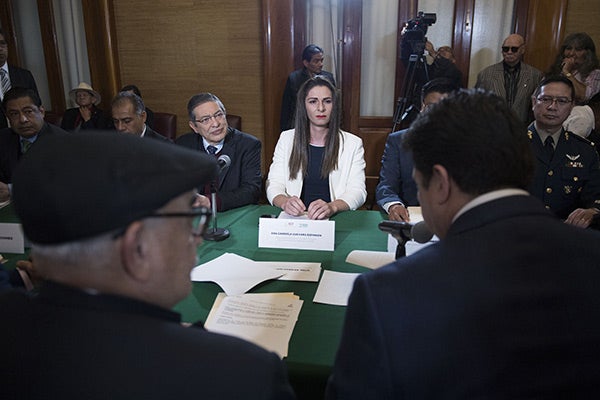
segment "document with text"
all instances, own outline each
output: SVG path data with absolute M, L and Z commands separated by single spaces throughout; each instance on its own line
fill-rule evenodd
M 294 293 L 267 293 L 245 294 L 237 296 L 228 296 L 224 293 L 219 293 L 217 296 L 205 323 L 206 330 L 238 337 L 249 341 L 277 354 L 282 358 L 287 356 L 290 339 L 303 303 Z

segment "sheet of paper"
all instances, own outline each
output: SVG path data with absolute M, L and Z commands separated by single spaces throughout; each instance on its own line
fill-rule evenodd
M 285 274 L 278 278 L 278 280 L 301 281 L 318 282 L 321 271 L 321 263 L 299 262 L 261 261 L 255 261 L 256 264 L 273 269 L 273 270 Z
M 211 281 L 216 283 L 230 296 L 243 294 L 258 284 L 266 280 L 280 278 L 284 273 L 267 266 L 257 265 L 253 260 L 231 253 L 225 253 L 220 256 L 208 262 L 195 267 L 191 272 L 191 281 Z
M 21 225 L 16 223 L 0 223 L 0 250 L 7 253 L 24 254 L 25 241 L 24 236 L 22 232 Z
M 313 300 L 313 302 L 318 303 L 346 306 L 356 277 L 361 274 L 355 273 L 344 273 L 326 270 L 323 273 L 322 277 Z
M 372 269 L 376 269 L 382 266 L 390 263 L 395 261 L 395 253 L 389 252 L 374 251 L 360 250 L 354 250 L 349 253 L 345 261 L 350 263 Z
M 287 356 L 289 342 L 303 303 L 298 297 L 290 293 L 246 294 L 238 296 L 226 296 L 225 293 L 220 293 L 215 300 L 205 323 L 206 329 L 210 331 L 235 336 L 249 341 L 277 354 L 282 358 Z
M 410 206 L 406 208 L 409 213 L 410 221 L 411 224 L 415 224 L 424 220 L 422 215 L 421 208 L 422 207 L 416 206 Z

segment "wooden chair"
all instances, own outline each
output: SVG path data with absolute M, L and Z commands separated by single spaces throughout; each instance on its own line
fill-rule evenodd
M 154 119 L 153 123 L 154 127 L 153 129 L 158 133 L 172 140 L 175 140 L 177 132 L 177 115 L 170 113 L 158 112 L 154 112 Z

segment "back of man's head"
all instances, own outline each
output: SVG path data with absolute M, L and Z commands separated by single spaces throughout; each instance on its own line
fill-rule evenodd
M 312 58 L 315 54 L 323 53 L 323 49 L 320 47 L 314 44 L 310 44 L 304 48 L 302 55 L 302 60 L 310 62 Z
M 35 244 L 56 245 L 90 238 L 127 227 L 130 223 L 148 216 L 174 198 L 212 180 L 216 173 L 216 165 L 213 158 L 178 146 L 169 146 L 154 140 L 145 140 L 136 136 L 119 134 L 115 132 L 94 131 L 81 135 L 72 134 L 48 137 L 39 145 L 33 146 L 21 160 L 14 174 L 12 196 L 17 214 L 22 224 L 25 235 Z
M 436 78 L 429 81 L 423 85 L 421 92 L 421 99 L 423 103 L 427 95 L 431 93 L 436 92 L 442 94 L 448 94 L 457 90 L 460 88 L 456 83 L 451 80 L 447 78 Z
M 442 165 L 463 192 L 472 195 L 477 195 L 501 188 L 527 188 L 533 175 L 533 159 L 526 132 L 526 127 L 510 110 L 503 99 L 495 95 L 478 90 L 461 90 L 451 94 L 420 115 L 410 128 L 404 141 L 405 145 L 413 154 L 415 168 L 423 175 L 423 184 L 428 187 L 434 165 Z

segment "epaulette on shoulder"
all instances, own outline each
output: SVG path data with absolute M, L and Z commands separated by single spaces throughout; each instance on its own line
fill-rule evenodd
M 594 142 L 593 142 L 588 139 L 569 131 L 565 131 L 565 136 L 566 134 L 567 139 L 571 137 L 572 137 L 578 140 L 587 144 L 591 145 L 592 147 L 595 146 Z

